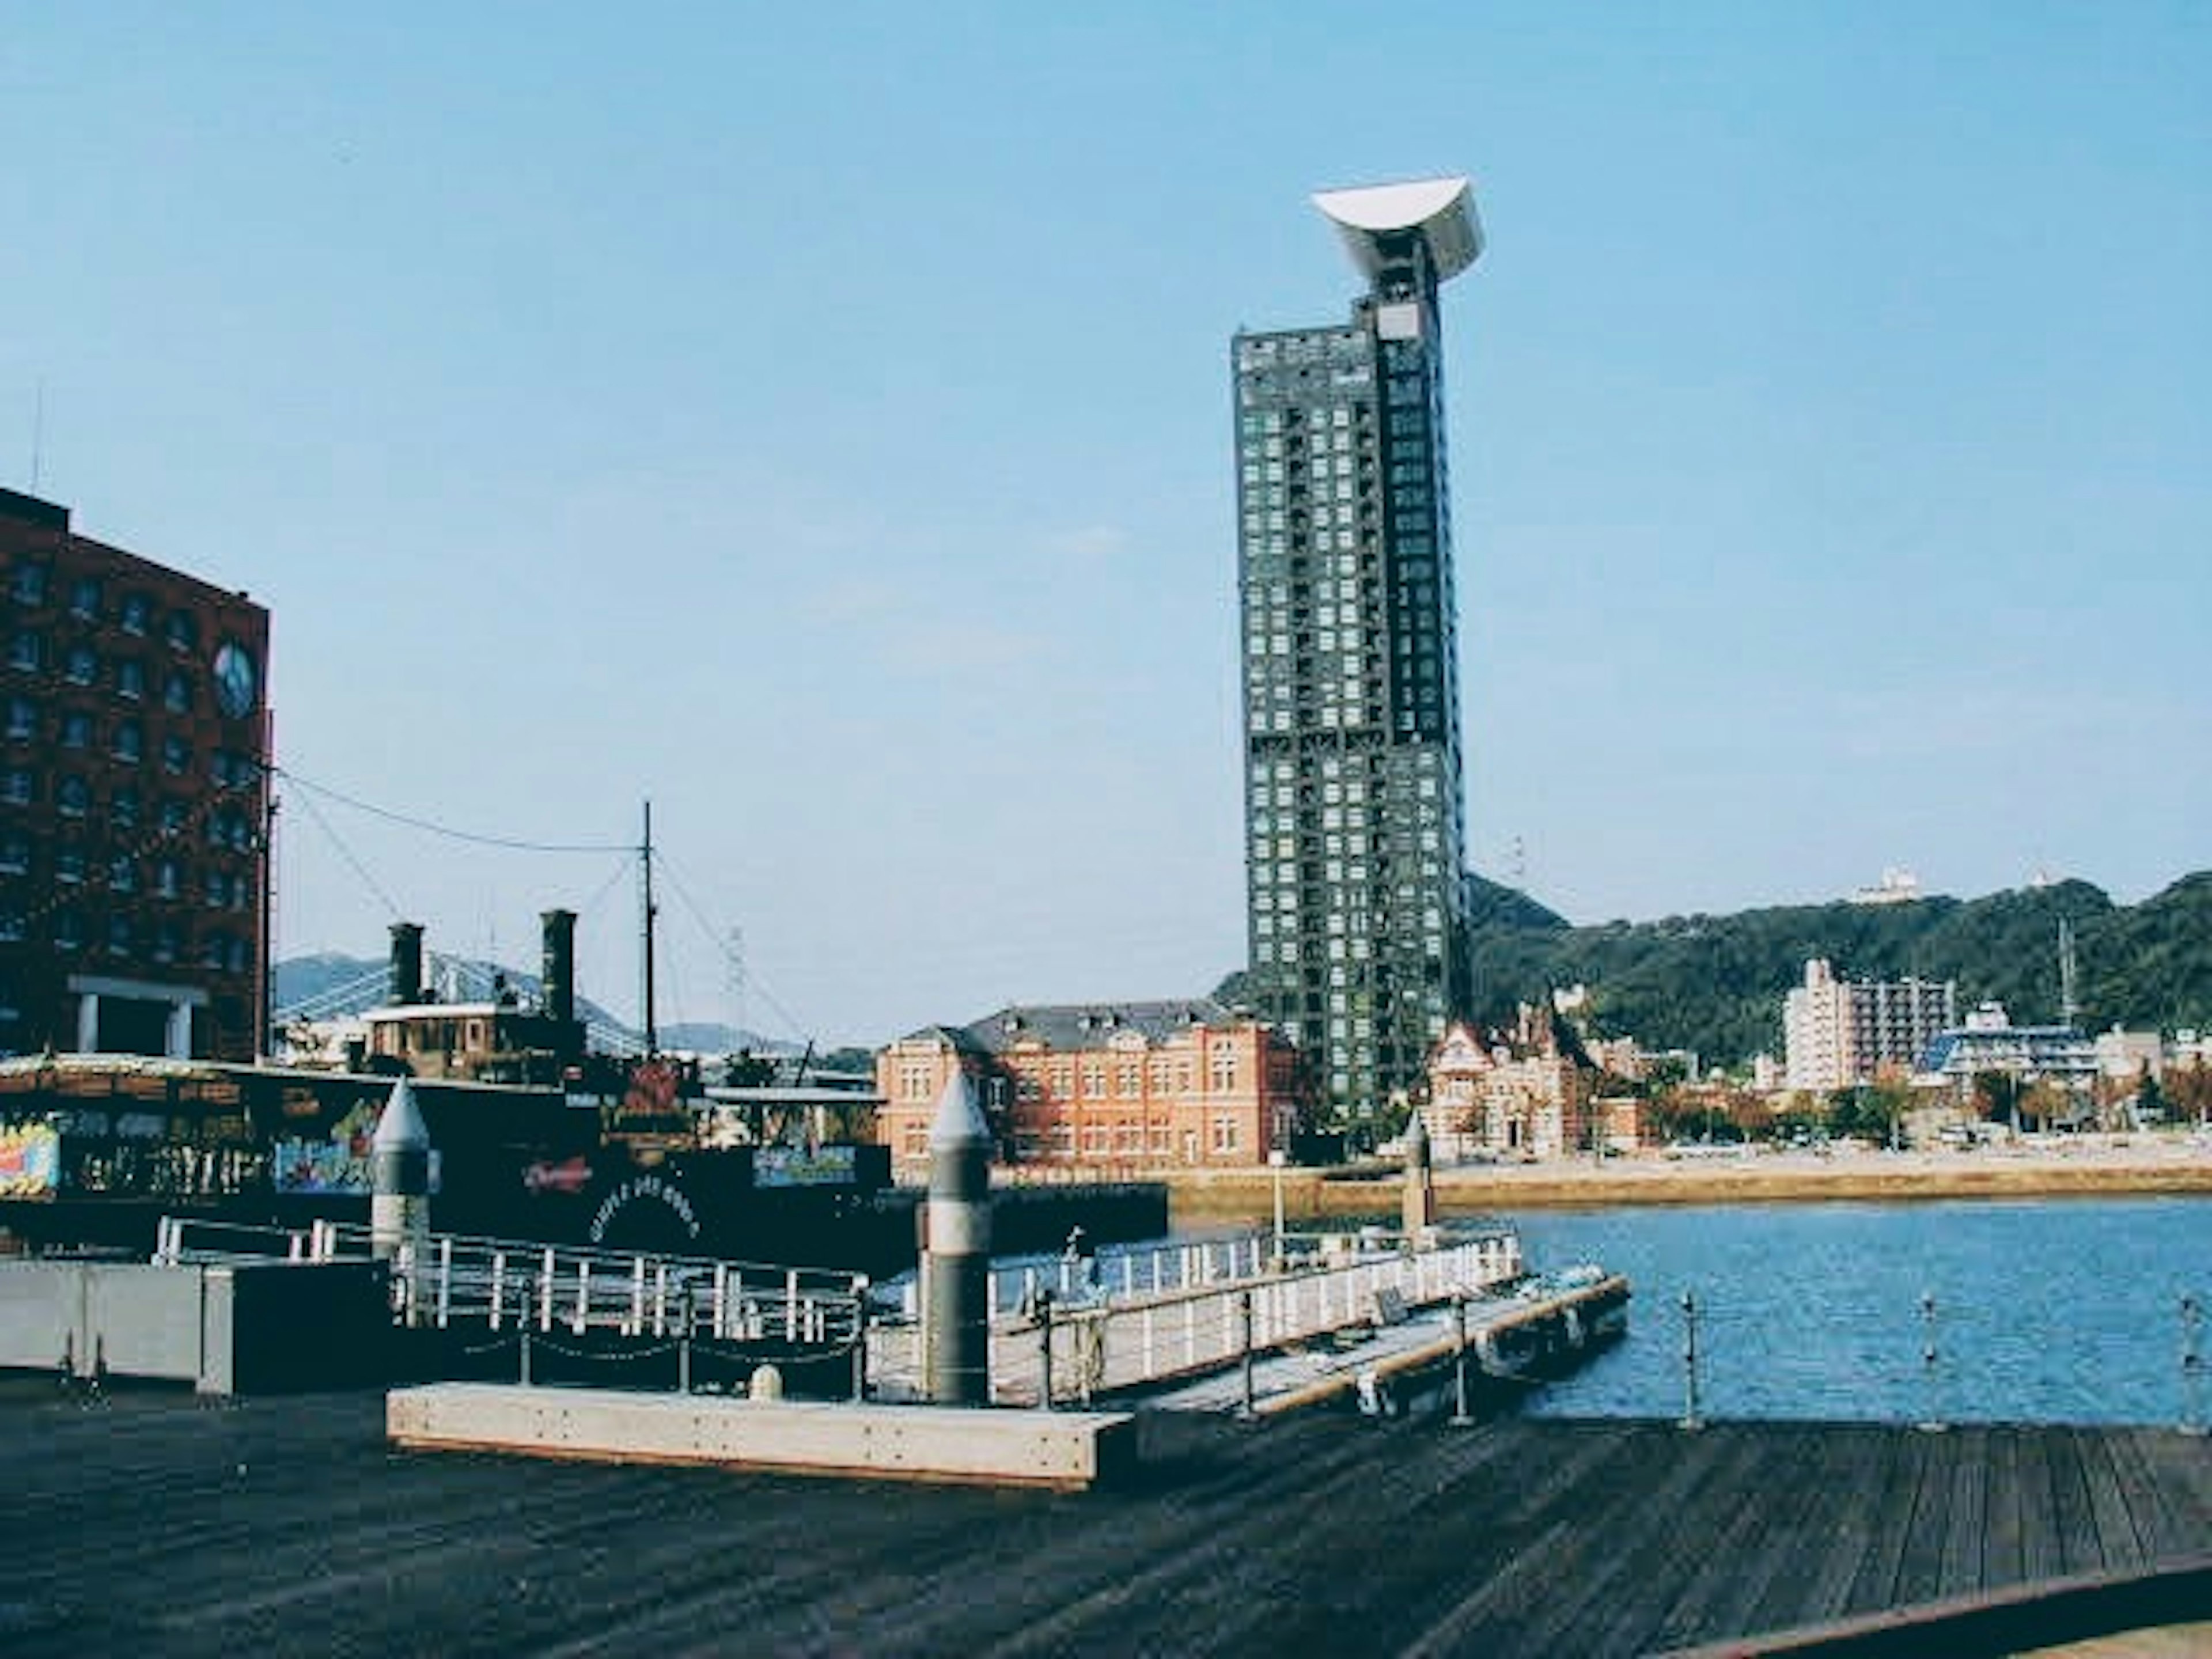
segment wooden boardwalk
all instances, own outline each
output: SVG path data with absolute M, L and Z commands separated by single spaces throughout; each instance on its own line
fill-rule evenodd
M 1316 1412 L 1251 1425 L 1190 1413 L 1147 1413 L 1143 1472 L 1123 1487 L 1073 1496 L 394 1452 L 385 1444 L 380 1392 L 258 1399 L 222 1406 L 145 1389 L 79 1405 L 46 1378 L 0 1381 L 0 1651 L 9 1655 L 440 1655 L 773 1653 L 1609 1656 L 1642 1654 L 2049 1580 L 2193 1564 L 2196 1572 L 2152 1608 L 2167 1624 L 2212 1614 L 2212 1444 L 2166 1430 L 1718 1424 L 1692 1433 L 1658 1422 L 1504 1419 L 1473 1429 Z M 2015 1651 L 1946 1638 L 1922 1646 L 1832 1650 L 1963 1654 Z M 2037 1627 L 2051 1643 L 2092 1633 L 2050 1618 Z

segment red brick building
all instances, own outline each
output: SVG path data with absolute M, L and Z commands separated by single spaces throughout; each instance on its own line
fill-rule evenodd
M 0 1054 L 109 1051 L 246 1061 L 265 1048 L 270 721 L 265 694 L 270 629 L 268 611 L 246 598 L 71 532 L 68 508 L 0 489 Z
M 927 1136 L 942 1091 L 957 1070 L 967 1073 L 994 1133 L 998 1162 L 1009 1164 L 1146 1167 L 1261 1164 L 1305 1126 L 1307 1104 L 1299 1052 L 1272 1026 L 1204 999 L 1188 1001 L 1091 1006 L 1010 1006 L 968 1026 L 931 1026 L 890 1044 L 876 1057 L 879 1133 L 901 1174 L 912 1176 L 927 1166 Z

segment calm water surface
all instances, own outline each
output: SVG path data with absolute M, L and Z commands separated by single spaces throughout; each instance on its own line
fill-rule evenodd
M 1545 1416 L 1680 1416 L 1686 1404 L 1683 1295 L 1696 1298 L 1700 1411 L 1721 1418 L 2171 1424 L 2205 1419 L 2204 1363 L 2193 1389 L 2184 1381 L 2184 1296 L 2212 1300 L 2212 1198 L 1804 1204 L 1514 1213 L 1530 1263 L 1540 1269 L 1591 1259 L 1628 1276 L 1634 1288 L 1629 1336 L 1575 1376 L 1542 1389 L 1528 1408 Z M 1927 1365 L 1926 1297 L 1933 1297 L 1935 1367 Z M 2212 1350 L 2212 1332 L 2197 1326 L 2196 1352 Z

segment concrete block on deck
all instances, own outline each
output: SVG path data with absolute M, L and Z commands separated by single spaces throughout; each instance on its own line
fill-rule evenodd
M 407 1449 L 487 1451 L 598 1461 L 708 1464 L 777 1473 L 1083 1489 L 1117 1476 L 1136 1462 L 1136 1423 L 1132 1414 L 740 1399 L 737 1397 L 473 1383 L 447 1383 L 392 1390 L 386 1399 L 386 1436 Z

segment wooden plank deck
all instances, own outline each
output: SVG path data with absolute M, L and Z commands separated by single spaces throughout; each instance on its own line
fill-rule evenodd
M 1144 1414 L 1145 1467 L 1127 1485 L 1079 1496 L 393 1452 L 379 1392 L 205 1403 L 169 1391 L 125 1391 L 85 1407 L 43 1378 L 0 1380 L 0 1650 L 14 1659 L 107 1651 L 149 1655 L 697 1653 L 1569 1655 L 1596 1659 L 1747 1637 L 2016 1587 L 2032 1575 L 2134 1574 L 2160 1565 L 2193 1570 L 2146 1602 L 2162 1622 L 2212 1619 L 2212 1443 L 2166 1429 L 1714 1424 L 1692 1433 L 1660 1422 L 1503 1419 L 1471 1429 L 1322 1413 L 1248 1424 L 1182 1413 Z M 1947 1636 L 1935 1647 L 1831 1647 L 1834 1652 L 2008 1652 Z M 2037 1626 L 2052 1643 L 2093 1633 L 2059 1620 Z

